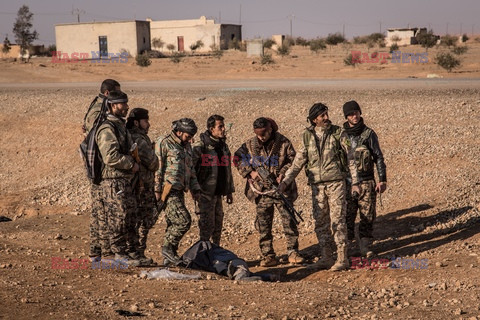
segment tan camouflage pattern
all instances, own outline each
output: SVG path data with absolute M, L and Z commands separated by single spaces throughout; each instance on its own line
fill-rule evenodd
M 266 196 L 257 197 L 255 227 L 259 233 L 259 244 L 261 252 L 263 256 L 275 255 L 273 244 L 273 239 L 272 230 L 274 214 L 274 206 L 278 210 L 286 239 L 287 247 L 287 253 L 298 250 L 298 238 L 299 234 L 297 226 L 289 215 L 281 200 Z
M 155 175 L 155 192 L 161 192 L 163 187 L 164 181 L 168 181 L 172 185 L 172 189 L 186 191 L 190 190 L 197 191 L 201 190 L 200 186 L 197 180 L 193 166 L 192 155 L 192 150 L 190 144 L 183 146 L 180 140 L 173 131 L 169 135 L 158 138 L 155 147 L 155 152 L 160 162 L 160 166 Z
M 313 216 L 315 220 L 315 231 L 319 244 L 321 248 L 325 246 L 333 248 L 335 243 L 337 247 L 342 247 L 346 245 L 347 238 L 346 217 L 346 182 L 342 180 L 327 183 L 313 184 L 312 189 Z
M 347 211 L 346 220 L 348 232 L 348 239 L 352 241 L 355 237 L 355 222 L 358 212 L 360 216 L 359 231 L 360 238 L 372 238 L 373 224 L 376 218 L 376 203 L 375 180 L 367 180 L 360 183 L 361 193 L 357 199 L 354 199 L 351 193 L 351 185 L 347 183 Z
M 87 112 L 84 123 L 84 127 L 86 131 L 87 136 L 89 132 L 93 127 L 94 123 L 99 114 L 100 114 L 103 101 L 103 98 L 99 96 L 94 106 L 88 111 Z
M 121 178 L 116 179 L 103 179 L 100 185 L 102 189 L 104 207 L 103 212 L 106 219 L 106 230 L 101 231 L 106 233 L 112 253 L 125 254 L 127 247 L 127 224 L 132 221 L 132 217 L 136 214 L 136 200 L 129 180 Z
M 90 249 L 89 256 L 93 257 L 102 255 L 102 247 L 100 239 L 99 230 L 99 215 L 103 215 L 103 199 L 102 188 L 98 185 L 94 184 L 90 184 L 90 193 L 92 201 L 89 225 L 90 245 Z M 108 250 L 103 252 L 110 252 L 109 242 L 106 243 L 109 245 L 104 245 L 104 249 Z
M 178 249 L 179 243 L 185 234 L 191 227 L 191 216 L 185 205 L 184 195 L 183 191 L 176 190 L 172 190 L 169 195 L 166 202 L 165 214 L 165 218 L 167 226 L 165 232 L 164 238 L 164 242 L 163 246 L 171 245 L 176 250 Z

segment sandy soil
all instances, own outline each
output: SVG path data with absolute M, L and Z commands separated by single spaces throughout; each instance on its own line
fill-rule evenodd
M 325 318 L 358 319 L 480 319 L 479 223 L 480 217 L 479 128 L 475 121 L 480 115 L 480 98 L 478 86 L 478 60 L 473 55 L 479 48 L 472 48 L 465 57 L 466 63 L 457 73 L 447 74 L 431 63 L 424 66 L 385 66 L 379 71 L 363 65 L 354 69 L 338 61 L 328 65 L 329 51 L 315 56 L 298 53 L 298 57 L 275 58 L 277 65 L 262 67 L 238 52 L 226 53 L 219 63 L 208 57 L 195 57 L 175 66 L 167 59 L 155 60 L 151 67 L 143 69 L 133 65 L 75 67 L 71 65 L 40 67 L 37 59 L 28 64 L 1 62 L 0 84 L 0 163 L 0 215 L 12 218 L 12 222 L 0 222 L 0 319 L 46 319 L 81 318 L 118 319 L 135 317 L 119 315 L 116 310 L 134 311 L 153 319 L 302 319 Z M 253 271 L 275 273 L 282 280 L 274 283 L 241 283 L 203 272 L 201 280 L 175 281 L 141 279 L 138 274 L 146 268 L 130 268 L 126 270 L 52 270 L 51 258 L 84 259 L 88 251 L 88 186 L 77 150 L 82 138 L 80 127 L 86 107 L 97 92 L 100 80 L 111 76 L 122 81 L 123 89 L 129 94 L 131 107 L 145 107 L 151 110 L 152 139 L 168 131 L 171 121 L 184 116 L 192 117 L 202 128 L 209 114 L 221 113 L 232 126 L 228 137 L 232 151 L 252 135 L 251 124 L 256 117 L 267 115 L 277 120 L 281 131 L 299 148 L 307 110 L 314 102 L 321 101 L 330 105 L 333 123 L 343 123 L 341 105 L 352 98 L 360 103 L 366 123 L 378 133 L 388 168 L 389 189 L 383 197 L 375 227 L 375 249 L 381 258 L 428 259 L 428 268 L 417 270 L 351 270 L 344 272 L 312 271 L 302 266 L 284 264 L 268 269 L 259 267 L 258 236 L 254 228 L 254 207 L 243 195 L 244 180 L 234 172 L 236 191 L 234 204 L 227 206 L 223 245 L 247 260 Z M 296 203 L 306 220 L 300 226 L 300 249 L 311 260 L 318 254 L 311 215 L 310 190 L 302 173 L 298 179 L 300 198 Z M 165 222 L 161 218 L 151 233 L 147 254 L 158 261 Z M 286 253 L 280 223 L 275 219 L 275 246 L 278 257 Z M 429 72 L 450 78 L 474 77 L 467 81 L 455 79 L 360 80 L 370 78 L 425 78 Z M 197 221 L 181 243 L 182 251 L 198 239 Z M 189 200 L 186 205 L 193 210 L 193 205 Z M 361 78 L 356 81 L 341 78 Z M 60 84 L 46 82 L 73 82 Z

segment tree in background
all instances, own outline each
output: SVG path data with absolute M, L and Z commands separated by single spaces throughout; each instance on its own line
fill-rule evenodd
M 416 37 L 417 42 L 428 51 L 428 48 L 434 47 L 437 42 L 437 36 L 434 35 L 433 30 L 429 30 L 428 32 L 419 33 Z
M 13 30 L 14 36 L 15 34 L 16 43 L 20 45 L 20 52 L 23 56 L 26 52 L 29 46 L 31 46 L 34 40 L 38 39 L 38 34 L 35 30 L 31 31 L 33 18 L 33 14 L 29 10 L 29 6 L 23 5 L 18 11 L 16 20 L 14 24 Z
M 154 48 L 158 48 L 162 49 L 165 44 L 165 42 L 159 37 L 157 37 L 152 39 L 152 45 Z
M 8 34 L 3 41 L 3 46 L 2 51 L 4 54 L 8 54 L 11 49 L 11 44 L 8 38 Z

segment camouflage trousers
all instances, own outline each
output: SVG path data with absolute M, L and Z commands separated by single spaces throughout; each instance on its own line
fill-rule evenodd
M 155 204 L 156 203 L 155 199 L 154 186 L 145 184 L 141 192 L 136 193 L 137 211 L 134 223 L 128 227 L 133 227 L 133 230 L 129 230 L 129 238 L 136 242 L 128 245 L 130 245 L 129 251 L 144 254 L 146 246 L 149 230 L 154 226 L 158 219 L 159 214 Z
M 222 200 L 222 196 L 218 195 L 208 195 L 202 193 L 201 197 L 198 203 L 199 215 L 199 219 L 198 223 L 200 236 L 200 240 L 207 241 L 211 240 L 211 242 L 217 245 L 220 245 L 221 236 L 223 225 L 224 214 Z
M 103 213 L 106 217 L 105 221 L 105 225 L 100 225 L 99 228 L 109 242 L 112 253 L 125 254 L 127 247 L 127 226 L 132 223 L 136 214 L 136 200 L 132 190 L 131 184 L 128 180 L 119 178 L 121 179 L 106 179 L 101 182 L 102 193 L 104 197 L 103 202 Z
M 90 249 L 89 256 L 93 257 L 97 256 L 101 256 L 103 251 L 104 255 L 108 255 L 110 251 L 110 245 L 108 239 L 106 239 L 104 234 L 102 234 L 103 238 L 99 237 L 101 232 L 99 228 L 100 225 L 105 226 L 105 217 L 103 213 L 103 195 L 101 186 L 93 183 L 90 186 L 90 193 L 92 202 L 91 209 L 89 225 L 90 245 Z
M 315 222 L 315 231 L 320 247 L 329 246 L 331 249 L 335 243 L 337 247 L 346 245 L 347 238 L 346 217 L 346 182 L 342 180 L 325 183 L 312 184 L 312 193 L 313 215 Z
M 375 180 L 368 180 L 361 182 L 361 193 L 357 199 L 353 198 L 351 194 L 351 185 L 347 183 L 347 213 L 346 220 L 348 232 L 348 239 L 352 241 L 355 237 L 355 222 L 358 211 L 360 215 L 359 232 L 360 238 L 372 238 L 373 224 L 376 217 L 376 203 Z
M 172 245 L 175 250 L 177 249 L 180 241 L 191 226 L 191 216 L 187 209 L 185 205 L 184 195 L 184 191 L 174 190 L 172 189 L 166 201 L 165 213 L 165 217 L 167 225 L 165 232 L 164 239 L 164 246 Z
M 279 212 L 283 228 L 287 243 L 287 249 L 288 253 L 298 250 L 298 238 L 299 234 L 297 226 L 289 215 L 282 202 L 278 199 L 266 196 L 260 196 L 256 198 L 256 209 L 257 213 L 255 223 L 255 227 L 260 235 L 259 243 L 261 252 L 263 256 L 275 255 L 273 244 L 272 228 L 274 216 L 274 207 L 276 207 Z

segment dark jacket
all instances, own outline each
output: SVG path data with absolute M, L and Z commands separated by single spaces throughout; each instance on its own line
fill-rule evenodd
M 384 160 L 383 154 L 380 147 L 377 134 L 369 127 L 365 126 L 363 131 L 370 130 L 370 133 L 362 143 L 362 135 L 350 135 L 344 130 L 341 135 L 342 145 L 346 139 L 348 144 L 351 151 L 356 149 L 360 142 L 368 148 L 371 154 L 373 163 L 376 165 L 378 177 L 380 182 L 387 182 L 386 171 L 386 166 Z M 358 182 L 360 182 L 374 179 L 374 170 L 372 165 L 367 172 L 358 172 Z M 352 152 L 348 152 L 349 160 L 352 156 Z

